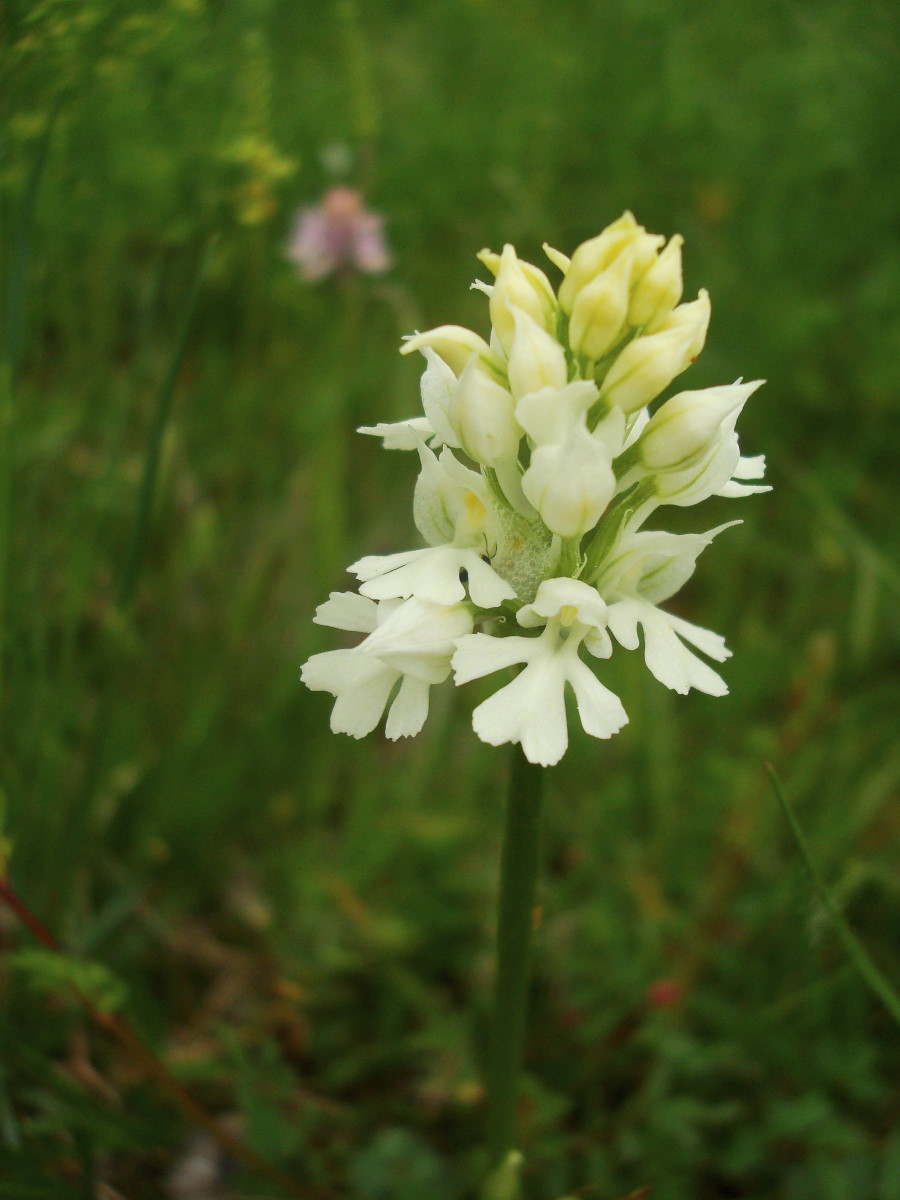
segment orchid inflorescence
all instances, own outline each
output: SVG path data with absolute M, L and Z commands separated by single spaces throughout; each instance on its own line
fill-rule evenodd
M 306 686 L 335 695 L 331 729 L 360 738 L 375 729 L 387 708 L 386 734 L 391 739 L 418 734 L 427 718 L 430 687 L 453 675 L 456 685 L 522 664 L 519 674 L 474 709 L 473 729 L 489 745 L 518 742 L 532 764 L 556 764 L 568 746 L 565 688 L 571 686 L 582 727 L 594 737 L 609 738 L 629 720 L 618 697 L 601 683 L 591 667 L 618 646 L 634 651 L 642 638 L 646 666 L 661 683 L 682 694 L 693 688 L 717 697 L 728 692 L 724 681 L 694 650 L 720 663 L 730 655 L 722 638 L 660 608 L 693 573 L 699 553 L 732 522 L 695 535 L 643 529 L 656 508 L 694 505 L 712 495 L 738 497 L 763 490 L 764 457 L 741 457 L 734 425 L 743 406 L 762 381 L 680 392 L 650 411 L 648 407 L 693 362 L 704 346 L 710 311 L 708 294 L 682 304 L 681 238 L 649 234 L 628 212 L 568 257 L 547 245 L 543 250 L 564 276 L 557 293 L 542 270 L 518 258 L 512 245 L 478 254 L 495 281 L 473 285 L 487 295 L 492 326 L 490 343 L 467 328 L 447 325 L 405 339 L 401 353 L 422 352 L 427 364 L 420 384 L 424 416 L 360 429 L 383 440 L 384 448 L 417 452 L 421 465 L 414 496 L 414 519 L 427 547 L 357 560 L 349 569 L 360 582 L 359 593 L 335 592 L 316 610 L 316 623 L 366 635 L 356 647 L 313 654 L 301 671 Z

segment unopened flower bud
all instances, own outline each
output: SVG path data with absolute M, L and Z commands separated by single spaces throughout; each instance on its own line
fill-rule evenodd
M 628 311 L 629 323 L 634 326 L 647 326 L 651 321 L 664 319 L 678 303 L 683 291 L 681 249 L 683 238 L 676 234 L 669 241 L 665 248 L 653 261 L 638 281 L 633 291 Z
M 653 400 L 673 379 L 690 365 L 692 358 L 690 352 L 692 331 L 677 328 L 672 330 L 641 336 L 628 344 L 615 360 L 602 385 L 600 394 L 608 403 L 619 407 L 627 414 L 638 411 Z
M 640 462 L 652 472 L 686 469 L 713 450 L 723 435 L 733 428 L 735 418 L 751 394 L 761 385 L 762 380 L 744 384 L 727 385 L 680 393 L 664 403 L 649 421 L 636 447 Z
M 549 444 L 536 447 L 532 453 L 530 464 L 522 479 L 524 493 L 540 514 L 546 526 L 553 532 L 565 538 L 579 537 L 595 527 L 615 493 L 616 480 L 607 448 L 583 429 L 575 432 L 564 444 Z
M 658 249 L 666 240 L 661 236 L 648 234 L 642 226 L 638 225 L 631 213 L 626 212 L 597 236 L 581 244 L 575 251 L 565 278 L 559 289 L 559 304 L 566 313 L 571 314 L 578 293 L 598 275 L 609 267 L 618 255 L 630 249 L 633 255 L 633 270 L 636 275 L 640 274 L 650 265 Z
M 480 365 L 477 354 L 473 354 L 461 374 L 450 404 L 448 417 L 461 446 L 469 456 L 477 462 L 491 466 L 514 459 L 517 454 L 522 431 L 514 416 L 514 401 L 511 393 L 487 374 Z
M 629 249 L 613 260 L 612 265 L 583 287 L 575 297 L 569 329 L 569 343 L 575 353 L 593 362 L 601 358 L 618 340 L 623 330 L 629 305 L 629 288 L 632 272 L 633 254 Z
M 512 310 L 515 323 L 515 334 L 510 348 L 507 366 L 510 389 L 516 399 L 549 386 L 558 390 L 563 388 L 567 381 L 567 365 L 564 350 L 560 343 L 527 314 L 514 306 Z
M 690 330 L 691 336 L 689 347 L 689 357 L 693 360 L 700 354 L 705 343 L 711 312 L 709 296 L 705 289 L 701 289 L 695 301 L 679 305 L 671 311 L 664 321 L 654 325 L 653 332 L 659 332 L 680 329 Z
M 517 307 L 529 315 L 535 322 L 549 333 L 554 331 L 556 323 L 556 302 L 552 287 L 546 276 L 538 267 L 518 259 L 513 245 L 506 244 L 500 256 L 483 249 L 477 257 L 497 276 L 490 295 L 489 310 L 493 327 L 504 353 L 509 354 L 515 332 L 515 323 L 511 307 Z
M 505 377 L 504 364 L 498 353 L 480 336 L 467 328 L 455 325 L 446 325 L 406 338 L 399 352 L 404 355 L 429 347 L 435 351 L 458 378 L 473 352 L 477 353 L 486 367 L 501 380 Z

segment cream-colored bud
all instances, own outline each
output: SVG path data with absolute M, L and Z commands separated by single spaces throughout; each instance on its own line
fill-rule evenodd
M 553 532 L 565 538 L 579 537 L 595 527 L 615 493 L 616 479 L 606 447 L 592 438 L 586 429 L 575 431 L 566 443 L 539 446 L 533 451 L 530 464 L 522 478 L 522 484 L 525 495 L 538 511 L 546 526 Z
M 680 393 L 664 403 L 649 421 L 636 447 L 640 463 L 653 472 L 686 469 L 714 450 L 724 433 L 730 433 L 737 415 L 751 394 L 761 385 L 762 380 L 749 383 L 720 386 Z
M 664 319 L 680 301 L 683 289 L 681 247 L 684 239 L 676 234 L 669 241 L 665 248 L 651 263 L 634 287 L 628 312 L 628 322 L 634 326 L 647 326 L 651 321 Z
M 610 350 L 623 332 L 629 304 L 629 288 L 632 272 L 633 254 L 629 249 L 615 258 L 612 264 L 578 292 L 573 305 L 569 329 L 569 343 L 574 353 L 593 361 L 599 359 Z
M 489 310 L 493 327 L 504 353 L 509 354 L 515 332 L 515 323 L 511 307 L 518 307 L 550 334 L 556 329 L 556 302 L 552 287 L 546 276 L 539 268 L 518 258 L 512 245 L 506 244 L 500 256 L 484 249 L 477 257 L 497 276 L 490 294 Z
M 472 459 L 485 465 L 492 466 L 515 459 L 523 431 L 514 417 L 514 401 L 510 392 L 488 375 L 480 365 L 477 354 L 472 354 L 460 377 L 449 406 L 448 417 L 461 446 Z
M 513 307 L 515 330 L 507 365 L 510 390 L 516 399 L 546 387 L 562 389 L 567 381 L 567 365 L 564 350 L 560 343 L 527 314 L 520 309 Z
M 643 273 L 653 260 L 657 250 L 666 240 L 661 236 L 648 234 L 644 228 L 637 223 L 632 213 L 626 212 L 597 236 L 581 244 L 574 252 L 567 274 L 559 290 L 559 304 L 567 314 L 571 314 L 577 294 L 599 274 L 610 266 L 617 256 L 628 250 L 633 254 L 633 272 L 637 275 Z
M 709 296 L 705 289 L 701 289 L 695 301 L 678 305 L 661 323 L 653 325 L 653 331 L 658 332 L 682 329 L 691 331 L 691 341 L 689 347 L 689 357 L 694 360 L 701 352 L 705 343 L 711 312 Z
M 628 344 L 616 359 L 601 386 L 601 399 L 621 408 L 627 415 L 637 411 L 649 403 L 664 390 L 673 379 L 690 365 L 692 358 L 690 352 L 692 330 L 677 328 L 638 337 Z
M 445 325 L 405 339 L 399 351 L 404 355 L 429 347 L 434 350 L 458 378 L 473 352 L 479 355 L 486 368 L 501 380 L 505 379 L 505 367 L 501 357 L 485 340 L 473 331 L 457 325 Z

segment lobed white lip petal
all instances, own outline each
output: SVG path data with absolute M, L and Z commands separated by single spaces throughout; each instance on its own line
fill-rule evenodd
M 473 728 L 481 740 L 495 746 L 510 742 L 519 742 L 528 761 L 543 766 L 553 765 L 563 757 L 568 745 L 563 683 L 559 665 L 553 659 L 543 658 L 526 667 L 519 676 L 475 709 L 473 715 Z
M 638 598 L 630 598 L 611 604 L 609 622 L 613 635 L 626 649 L 636 649 L 639 643 L 637 629 L 641 626 L 644 637 L 644 656 L 647 667 L 661 683 L 682 695 L 694 688 L 716 697 L 727 694 L 728 688 L 720 676 L 688 649 L 683 640 L 688 641 L 720 662 L 730 655 L 721 636 L 673 616 Z
M 643 622 L 645 650 L 645 661 L 652 674 L 667 687 L 681 694 L 686 694 L 693 688 L 714 696 L 727 695 L 728 688 L 719 675 L 688 650 L 676 635 L 671 625 L 665 621 L 656 619 Z

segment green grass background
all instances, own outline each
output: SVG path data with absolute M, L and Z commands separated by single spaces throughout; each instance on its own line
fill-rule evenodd
M 487 331 L 476 250 L 508 241 L 537 262 L 543 239 L 567 251 L 630 207 L 652 231 L 684 234 L 687 296 L 710 289 L 713 324 L 691 386 L 766 377 L 740 423 L 744 453 L 767 453 L 773 494 L 676 514 L 681 529 L 745 518 L 704 556 L 676 611 L 728 636 L 730 697 L 675 696 L 654 682 L 637 655 L 618 653 L 603 671 L 632 720 L 610 744 L 580 737 L 548 778 L 542 907 L 522 1122 L 527 1197 L 612 1200 L 648 1185 L 653 1200 L 895 1200 L 900 1193 L 900 1056 L 895 1025 L 850 966 L 809 883 L 761 765 L 776 763 L 828 884 L 875 960 L 900 984 L 898 547 L 900 188 L 897 8 L 884 0 L 694 0 L 335 2 L 256 0 L 8 1 L 3 17 L 3 383 L 0 456 L 1 776 L 14 886 L 73 954 L 103 965 L 130 1021 L 212 1113 L 239 1116 L 245 1140 L 296 1179 L 354 1200 L 454 1200 L 471 1195 L 483 1122 L 481 1080 L 505 755 L 477 742 L 468 725 L 478 687 L 436 689 L 426 732 L 410 744 L 332 737 L 328 700 L 297 683 L 299 662 L 336 641 L 309 618 L 358 555 L 412 547 L 412 463 L 352 431 L 416 411 L 419 366 L 396 354 L 402 333 L 452 321 Z M 9 913 L 3 913 L 0 1197 L 160 1196 L 191 1132 L 122 1054 L 95 1032 Z M 371 206 L 384 214 L 395 263 L 386 277 L 305 286 L 283 254 L 292 213 L 329 185 L 335 146 L 346 148 Z M 160 467 L 144 534 L 135 529 L 156 427 Z M 233 1175 L 221 1195 L 275 1195 L 271 1185 Z M 647 988 L 676 979 L 681 1001 L 654 1007 Z M 180 361 L 175 363 L 201 261 L 202 289 Z

